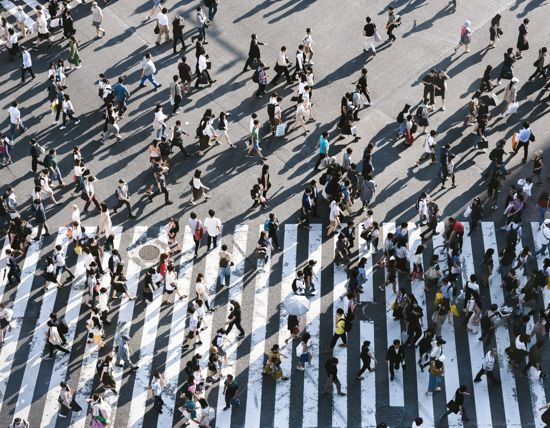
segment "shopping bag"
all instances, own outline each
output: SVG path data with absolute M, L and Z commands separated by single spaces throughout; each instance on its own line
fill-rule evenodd
M 506 114 L 511 114 L 516 113 L 519 107 L 519 103 L 518 102 L 514 102 L 509 104 L 507 109 Z
M 56 28 L 60 26 L 60 18 L 52 18 L 50 22 L 50 28 Z
M 438 305 L 443 299 L 443 294 L 441 292 L 437 292 L 435 296 L 434 305 Z
M 452 304 L 450 308 L 451 313 L 456 317 L 459 317 L 459 312 L 457 307 L 456 304 Z
M 275 136 L 278 137 L 283 137 L 285 134 L 286 128 L 286 124 L 282 123 L 277 126 Z
M 472 208 L 469 206 L 468 206 L 465 211 L 464 213 L 464 217 L 467 218 L 469 218 L 472 212 Z
M 82 253 L 82 246 L 80 244 L 76 244 L 74 248 L 74 251 L 76 255 L 81 255 Z
M 374 35 L 374 39 L 377 43 L 381 41 L 381 37 L 379 33 L 377 32 L 379 31 L 375 31 Z
M 352 128 L 351 126 L 351 134 L 352 136 L 356 136 L 357 134 L 357 129 L 354 125 Z
M 516 150 L 517 147 L 519 142 L 518 134 L 515 131 L 512 135 L 512 149 L 515 150 Z

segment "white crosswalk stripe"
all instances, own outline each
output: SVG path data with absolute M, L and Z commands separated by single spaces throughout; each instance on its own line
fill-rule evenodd
M 215 326 L 223 325 L 229 313 L 227 299 L 243 303 L 243 322 L 249 341 L 238 340 L 236 328 L 228 335 L 231 343 L 227 350 L 231 366 L 223 366 L 223 372 L 245 380 L 240 389 L 241 406 L 224 411 L 223 379 L 205 394 L 217 413 L 216 427 L 246 426 L 257 427 L 269 419 L 275 427 L 299 426 L 311 427 L 320 425 L 319 413 L 332 416 L 332 426 L 374 426 L 378 420 L 377 411 L 387 403 L 398 409 L 410 404 L 410 393 L 418 397 L 417 406 L 405 409 L 409 415 L 420 415 L 430 427 L 445 411 L 434 406 L 437 395 L 426 395 L 429 374 L 411 366 L 412 373 L 397 370 L 395 380 L 390 382 L 386 361 L 379 361 L 375 373 L 365 372 L 363 382 L 356 379 L 360 356 L 349 349 L 358 349 L 365 340 L 371 341 L 370 351 L 384 352 L 394 339 L 402 337 L 399 321 L 393 319 L 391 307 L 396 298 L 390 286 L 385 287 L 383 302 L 374 302 L 374 288 L 382 285 L 383 275 L 375 265 L 381 254 L 372 255 L 358 236 L 354 250 L 354 263 L 365 256 L 367 277 L 361 297 L 366 306 L 358 305 L 353 329 L 348 336 L 348 348 L 335 347 L 333 354 L 339 360 L 338 371 L 345 397 L 334 395 L 331 401 L 318 395 L 326 383 L 324 363 L 328 357 L 320 347 L 320 340 L 328 345 L 333 333 L 336 310 L 345 306 L 343 297 L 347 291 L 346 270 L 332 268 L 336 238 L 324 238 L 321 224 L 314 224 L 307 233 L 294 224 L 286 224 L 282 230 L 283 253 L 272 253 L 261 271 L 256 268 L 255 244 L 263 227 L 243 225 L 235 227 L 224 239 L 234 263 L 229 289 L 218 289 L 220 237 L 217 248 L 207 253 L 203 265 L 207 288 L 221 309 L 205 317 L 207 329 L 201 332 L 202 344 L 189 352 L 180 349 L 187 332 L 187 309 L 195 297 L 193 282 L 198 270 L 192 231 L 187 227 L 181 234 L 182 252 L 177 257 L 179 292 L 187 297 L 161 310 L 162 290 L 157 290 L 153 302 L 145 306 L 141 328 L 135 330 L 131 327 L 137 304 L 124 296 L 109 317 L 117 321 L 108 334 L 116 343 L 122 334 L 134 333 L 134 360 L 140 367 L 134 374 L 117 367 L 114 372 L 118 392 L 125 388 L 125 397 L 106 394 L 106 401 L 113 406 L 111 421 L 112 426 L 144 427 L 149 426 L 168 427 L 180 420 L 182 368 L 192 355 L 200 352 L 204 378 Z M 83 406 L 97 384 L 96 361 L 109 350 L 98 350 L 94 344 L 86 344 L 83 355 L 58 356 L 52 361 L 42 361 L 47 349 L 45 325 L 60 295 L 56 286 L 42 292 L 43 282 L 34 272 L 42 269 L 40 259 L 46 255 L 41 241 L 32 243 L 22 261 L 21 284 L 14 290 L 0 280 L 0 297 L 14 312 L 14 329 L 6 333 L 5 344 L 0 349 L 0 412 L 2 421 L 12 417 L 34 418 L 41 427 L 59 426 L 57 397 L 60 382 L 73 379 L 77 402 Z M 516 378 L 505 353 L 512 336 L 504 322 L 498 325 L 494 341 L 498 352 L 497 372 L 503 387 L 489 386 L 486 376 L 478 384 L 464 378 L 463 368 L 475 376 L 489 346 L 478 340 L 479 336 L 457 327 L 463 317 L 444 322 L 442 329 L 445 359 L 445 400 L 449 401 L 460 384 L 466 382 L 476 399 L 466 404 L 475 411 L 468 416 L 482 426 L 492 426 L 494 412 L 500 412 L 508 426 L 532 425 L 543 427 L 538 409 L 546 403 L 545 382 L 533 368 L 524 382 Z M 288 341 L 287 313 L 282 303 L 292 292 L 292 283 L 298 270 L 310 259 L 317 260 L 314 270 L 317 295 L 310 297 L 310 310 L 301 320 L 302 329 L 311 333 L 313 361 L 304 371 L 296 371 L 295 342 Z M 485 308 L 491 303 L 504 306 L 499 260 L 498 228 L 485 221 L 471 236 L 466 222 L 461 264 L 462 287 L 472 273 L 480 272 L 480 263 L 475 261 L 489 248 L 494 248 L 495 269 L 490 278 L 489 301 L 482 300 Z M 72 269 L 77 277 L 71 286 L 63 314 L 69 326 L 68 349 L 83 334 L 84 322 L 79 321 L 84 301 L 84 255 L 80 255 Z M 127 247 L 146 242 L 147 226 L 131 229 L 115 228 L 115 244 L 126 264 L 127 285 L 130 295 L 140 295 L 139 278 L 144 269 L 127 255 Z M 262 372 L 268 349 L 268 325 L 278 327 L 278 342 L 283 354 L 281 368 L 290 381 L 267 381 Z M 164 413 L 156 415 L 147 389 L 154 370 L 161 370 L 167 385 L 164 391 Z M 533 258 L 527 268 L 542 267 L 546 255 L 536 254 L 541 245 L 538 222 L 525 227 L 517 249 L 534 242 Z M 433 309 L 433 292 L 423 290 L 423 281 L 412 282 L 411 289 L 424 313 L 423 328 L 432 323 L 428 315 Z M 420 229 L 409 223 L 409 250 L 412 256 L 420 243 Z M 72 251 L 64 228 L 59 228 L 55 241 L 65 252 Z M 85 412 L 71 415 L 70 426 L 83 427 L 90 421 Z M 22 331 L 23 322 L 32 303 L 35 325 L 31 331 Z M 47 375 L 48 389 L 45 397 L 38 393 L 38 373 Z M 444 244 L 440 234 L 426 244 L 426 255 L 431 256 L 432 248 Z M 382 239 L 396 228 L 394 222 L 382 224 Z M 275 393 L 274 412 L 265 396 L 266 387 Z M 40 417 L 33 416 L 35 400 L 44 402 Z M 459 426 L 463 423 L 457 414 L 448 416 L 449 425 Z M 303 402 L 290 402 L 295 392 L 294 387 L 303 392 Z M 0 253 L 0 268 L 5 267 L 7 239 Z M 69 371 L 73 358 L 81 362 L 73 376 Z M 550 302 L 550 290 L 544 289 L 544 304 Z M 387 340 L 376 337 L 375 331 L 386 331 Z M 321 326 L 329 323 L 331 331 L 321 331 Z M 126 412 L 116 411 L 117 404 L 125 406 Z M 274 318 L 269 316 L 272 307 L 277 307 Z M 402 274 L 401 287 L 409 288 Z M 417 384 L 404 381 L 414 377 Z M 244 300 L 245 295 L 252 296 L 247 304 Z M 103 275 L 107 288 L 109 275 Z M 300 423 L 294 424 L 294 417 L 300 417 Z M 91 235 L 96 228 L 86 228 Z M 279 287 L 275 294 L 270 287 Z M 360 412 L 353 412 L 360 403 Z

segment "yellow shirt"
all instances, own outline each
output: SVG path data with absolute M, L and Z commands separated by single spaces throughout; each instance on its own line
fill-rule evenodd
M 335 333 L 339 335 L 341 335 L 345 333 L 345 320 L 343 315 L 338 315 L 340 314 L 337 315 L 336 324 Z

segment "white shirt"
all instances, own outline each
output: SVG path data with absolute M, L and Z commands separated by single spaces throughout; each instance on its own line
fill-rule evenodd
M 207 20 L 206 16 L 202 10 L 201 10 L 197 12 L 196 17 L 197 22 L 198 26 L 202 26 Z
M 487 353 L 482 361 L 482 367 L 487 371 L 492 371 L 494 367 L 495 361 L 495 359 L 492 354 L 491 351 L 487 352 Z
M 330 205 L 330 213 L 329 217 L 330 221 L 337 221 L 338 219 L 338 217 L 341 213 L 341 211 L 336 201 L 334 200 L 333 200 Z
M 22 53 L 23 68 L 28 68 L 32 67 L 32 62 L 30 53 L 26 50 Z
M 467 283 L 467 287 L 476 292 L 479 293 L 479 285 L 475 282 L 468 281 Z
M 167 116 L 164 114 L 162 110 L 157 111 L 155 114 L 153 125 L 154 129 L 159 129 L 164 122 Z
M 159 12 L 156 17 L 158 24 L 164 26 L 168 26 L 169 22 L 168 17 L 167 15 L 161 12 Z
M 102 312 L 107 311 L 109 310 L 108 303 L 109 297 L 109 293 L 99 293 L 98 300 L 98 309 Z
M 162 391 L 162 389 L 160 379 L 157 379 L 155 376 L 151 382 L 151 388 L 154 395 L 158 397 L 159 396 L 161 395 Z
M 221 221 L 219 218 L 213 217 L 208 217 L 204 220 L 203 224 L 207 231 L 208 235 L 212 236 L 216 236 L 220 234 L 221 232 Z
M 65 257 L 61 251 L 59 252 L 55 252 L 54 255 L 54 259 L 56 267 L 61 267 L 65 266 Z
M 542 244 L 546 244 L 550 243 L 550 228 L 543 223 L 541 226 L 540 232 Z
M 199 298 L 202 300 L 206 300 L 208 297 L 206 287 L 202 281 L 198 281 L 200 282 L 196 282 L 195 286 L 195 290 L 198 298 Z
M 303 43 L 304 47 L 311 47 L 313 43 L 313 41 L 312 36 L 308 34 L 308 36 L 307 34 L 303 40 L 302 45 Z
M 283 51 L 279 52 L 277 60 L 277 65 L 285 67 L 287 66 L 287 57 L 286 52 L 281 52 Z
M 254 126 L 254 121 L 255 119 L 251 117 L 249 121 L 249 132 L 252 133 Z
M 165 287 L 167 291 L 173 291 L 177 285 L 176 280 L 176 273 L 173 271 L 167 271 L 165 275 Z
M 197 313 L 195 312 L 190 316 L 189 321 L 189 330 L 194 332 L 195 331 L 196 331 L 198 327 L 198 323 L 199 319 Z
M 431 153 L 433 147 L 435 147 L 436 143 L 434 138 L 430 135 L 428 135 L 425 140 L 424 149 L 425 153 Z
M 20 116 L 21 118 L 20 112 L 18 108 L 13 106 L 10 106 L 7 111 L 10 117 L 10 123 L 14 124 L 18 124 L 20 120 Z
M 298 50 L 296 54 L 297 66 L 298 64 L 299 69 L 303 69 L 303 52 L 299 50 Z
M 205 55 L 201 54 L 198 59 L 198 66 L 199 72 L 201 72 L 207 69 L 207 63 Z
M 200 178 L 193 177 L 195 178 L 192 179 L 193 187 L 193 188 L 198 190 L 204 187 Z M 194 231 L 194 228 L 191 229 Z M 196 225 L 195 226 L 196 228 Z
M 532 132 L 530 128 L 522 128 L 518 133 L 518 140 L 521 142 L 528 142 Z
M 72 212 L 71 217 L 71 221 L 74 222 L 76 221 L 77 222 L 80 224 L 80 210 L 78 209 L 74 209 Z
M 74 109 L 71 101 L 63 101 L 62 108 L 63 112 L 65 112 L 65 113 L 70 110 L 74 112 Z
M 88 181 L 87 180 L 84 187 L 86 192 L 90 197 L 94 195 L 95 195 L 95 191 L 92 183 Z
M 26 13 L 22 10 L 19 10 L 16 14 L 16 18 L 18 23 L 24 24 L 26 21 L 28 17 Z

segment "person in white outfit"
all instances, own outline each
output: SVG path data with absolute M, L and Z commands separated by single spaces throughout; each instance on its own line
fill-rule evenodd
M 98 232 L 99 236 L 103 236 L 107 237 L 113 234 L 112 227 L 112 223 L 109 211 L 107 205 L 104 203 L 100 203 L 100 218 Z

